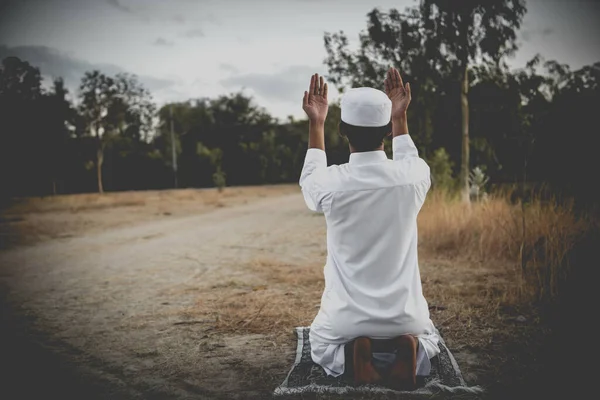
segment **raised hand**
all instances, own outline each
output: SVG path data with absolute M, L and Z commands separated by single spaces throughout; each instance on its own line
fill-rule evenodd
M 398 70 L 392 67 L 388 71 L 384 81 L 386 93 L 392 102 L 392 120 L 397 119 L 404 118 L 411 99 L 411 93 L 410 84 L 407 82 L 405 86 Z
M 327 83 L 324 83 L 323 77 L 319 77 L 319 75 L 317 74 L 312 75 L 309 87 L 309 91 L 304 91 L 303 104 L 303 109 L 311 122 L 324 123 L 328 110 L 328 103 L 327 99 L 328 89 Z

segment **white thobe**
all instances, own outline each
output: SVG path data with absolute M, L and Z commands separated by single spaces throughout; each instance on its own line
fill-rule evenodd
M 393 160 L 388 159 L 384 151 L 376 151 L 351 153 L 348 164 L 327 166 L 326 153 L 319 149 L 308 149 L 300 179 L 303 196 L 309 209 L 324 213 L 327 226 L 327 260 L 324 269 L 325 287 L 319 311 L 311 325 L 310 338 L 313 361 L 323 367 L 328 374 L 339 377 L 344 371 L 344 344 L 358 337 L 365 336 L 377 339 L 393 338 L 405 334 L 413 334 L 419 338 L 418 375 L 429 374 L 429 359 L 439 353 L 437 332 L 430 318 L 427 301 L 423 296 L 417 255 L 417 217 L 431 184 L 429 166 L 418 156 L 418 152 L 409 134 L 393 137 Z

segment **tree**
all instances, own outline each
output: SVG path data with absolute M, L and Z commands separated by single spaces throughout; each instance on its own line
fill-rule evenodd
M 435 190 L 439 189 L 451 192 L 455 190 L 455 182 L 452 176 L 452 163 L 449 158 L 448 154 L 444 148 L 439 148 L 434 151 L 432 156 L 426 161 L 430 167 L 432 178 L 432 188 Z
M 41 77 L 39 69 L 30 65 L 27 61 L 23 61 L 16 57 L 8 57 L 3 60 L 0 70 L 0 95 L 5 99 L 9 98 L 28 101 L 39 99 L 42 95 L 41 86 Z
M 442 85 L 443 70 L 440 66 L 439 48 L 435 38 L 425 25 L 418 8 L 412 7 L 401 13 L 394 9 L 384 13 L 375 8 L 367 16 L 367 30 L 359 34 L 360 48 L 352 52 L 349 48 L 349 41 L 343 31 L 333 34 L 326 32 L 324 36 L 324 44 L 328 55 L 325 61 L 328 67 L 328 79 L 342 92 L 348 87 L 368 86 L 383 89 L 383 78 L 391 65 L 401 70 L 405 81 L 410 81 L 413 92 L 413 106 L 408 109 L 409 124 L 414 127 L 415 142 L 425 150 L 431 144 L 433 128 L 433 117 Z
M 43 150 L 36 143 L 42 127 L 40 116 L 40 102 L 42 98 L 41 77 L 39 69 L 16 57 L 6 57 L 0 66 L 0 188 L 1 196 L 21 195 L 32 194 L 39 188 L 40 170 L 36 162 Z
M 462 148 L 460 178 L 462 200 L 469 203 L 469 104 L 468 100 L 469 84 L 469 69 L 470 65 L 489 58 L 496 63 L 500 63 L 505 56 L 510 55 L 516 51 L 516 30 L 520 27 L 526 8 L 523 0 L 464 0 L 460 1 L 440 0 L 422 0 L 420 6 L 421 13 L 426 29 L 434 33 L 432 37 L 440 47 L 440 55 L 448 64 L 453 75 L 457 76 L 461 84 L 461 90 L 460 99 L 462 119 Z
M 80 84 L 80 112 L 85 122 L 86 130 L 87 134 L 95 139 L 96 147 L 96 170 L 98 193 L 104 193 L 102 178 L 102 167 L 104 156 L 105 139 L 103 140 L 104 135 L 110 128 L 110 123 L 109 118 L 113 118 L 113 115 L 109 115 L 109 110 L 113 111 L 115 109 L 113 105 L 117 91 L 117 87 L 114 79 L 96 70 L 91 72 L 86 72 Z
M 574 71 L 553 62 L 548 62 L 544 64 L 549 71 L 552 81 L 550 85 L 551 101 L 543 118 L 537 122 L 532 129 L 536 139 L 531 160 L 531 174 L 533 179 L 550 183 L 554 193 L 575 198 L 577 208 L 583 209 L 594 208 L 597 214 L 600 210 L 600 196 L 593 176 L 600 168 L 596 134 L 597 114 L 600 103 L 600 62 Z
M 111 125 L 116 127 L 119 134 L 137 141 L 141 141 L 148 142 L 155 128 L 154 120 L 156 113 L 156 107 L 148 90 L 144 88 L 135 75 L 125 74 L 117 74 L 114 79 L 116 86 L 116 92 L 114 100 L 112 103 L 113 108 L 108 112 L 111 116 Z
M 43 110 L 45 125 L 47 132 L 45 133 L 47 146 L 44 146 L 49 163 L 49 172 L 52 185 L 52 193 L 57 194 L 58 190 L 57 183 L 64 178 L 68 156 L 68 142 L 74 128 L 76 112 L 67 98 L 68 91 L 65 87 L 64 82 L 61 78 L 56 78 L 53 82 L 53 86 L 51 91 L 45 95 L 45 101 L 43 105 Z
M 96 147 L 96 164 L 98 192 L 103 193 L 102 167 L 104 159 L 104 149 L 111 137 L 119 136 L 130 139 L 136 142 L 149 140 L 149 136 L 154 126 L 153 121 L 155 110 L 150 94 L 139 82 L 135 76 L 124 74 L 119 74 L 113 78 L 96 71 L 85 73 L 80 86 L 80 112 L 84 120 L 87 134 L 95 139 Z

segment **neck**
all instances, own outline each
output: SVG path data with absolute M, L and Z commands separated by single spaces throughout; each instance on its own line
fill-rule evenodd
M 349 145 L 350 153 L 354 153 L 367 152 L 367 151 L 362 151 L 355 149 L 350 143 Z M 374 149 L 368 151 L 384 151 L 384 146 L 383 142 L 380 146 Z

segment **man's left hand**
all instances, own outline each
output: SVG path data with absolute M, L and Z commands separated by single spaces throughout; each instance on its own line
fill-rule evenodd
M 327 98 L 328 92 L 328 88 L 327 83 L 324 83 L 323 77 L 315 73 L 311 78 L 309 90 L 304 92 L 303 103 L 303 109 L 306 113 L 310 122 L 317 123 L 324 123 L 328 110 L 328 102 Z

